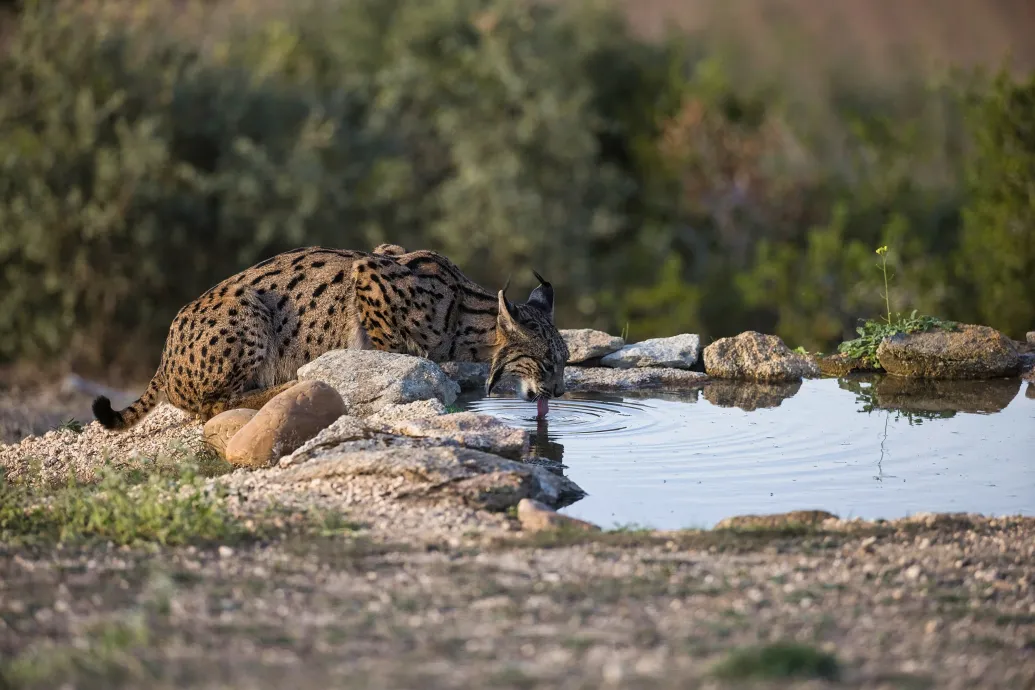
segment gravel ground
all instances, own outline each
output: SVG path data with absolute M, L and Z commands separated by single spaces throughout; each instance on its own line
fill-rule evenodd
M 677 532 L 526 533 L 510 513 L 489 513 L 443 500 L 399 500 L 375 477 L 274 486 L 271 470 L 234 472 L 212 480 L 232 489 L 229 503 L 240 520 L 292 524 L 292 513 L 319 507 L 343 516 L 323 534 L 287 531 L 250 541 L 177 547 L 117 547 L 99 542 L 53 547 L 0 543 L 0 688 L 280 688 L 371 687 L 474 688 L 723 687 L 868 688 L 1035 688 L 1035 518 L 989 520 L 978 516 L 920 516 L 896 522 L 826 521 L 808 529 L 771 520 L 743 521 L 735 529 Z M 147 454 L 200 442 L 198 425 L 164 407 L 130 435 L 114 435 L 88 424 L 81 433 L 65 430 L 0 448 L 0 465 L 9 476 L 60 478 L 68 469 L 87 479 L 107 456 L 118 460 L 133 449 Z M 752 661 L 751 653 L 769 649 L 769 662 Z M 766 647 L 791 642 L 800 648 Z
M 1035 520 L 934 519 L 875 526 L 854 523 L 807 535 L 785 536 L 778 532 L 648 534 L 607 534 L 580 537 L 585 543 L 542 547 L 542 536 L 462 540 L 422 546 L 376 544 L 354 535 L 274 542 L 243 547 L 182 548 L 150 552 L 114 549 L 23 551 L 0 548 L 0 656 L 9 660 L 9 678 L 28 687 L 247 687 L 251 688 L 396 687 L 449 688 L 725 687 L 713 671 L 737 649 L 791 640 L 836 657 L 840 672 L 837 680 L 766 678 L 769 687 L 945 688 L 1031 688 L 1035 682 Z

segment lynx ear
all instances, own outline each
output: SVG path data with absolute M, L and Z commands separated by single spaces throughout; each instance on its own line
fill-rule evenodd
M 497 321 L 498 327 L 504 330 L 513 332 L 519 330 L 518 323 L 514 316 L 514 305 L 506 298 L 505 293 L 507 288 L 505 285 L 504 289 L 498 292 L 498 305 L 499 313 Z
M 534 306 L 542 311 L 549 316 L 552 323 L 554 316 L 554 291 L 552 285 L 533 269 L 533 273 L 540 284 L 531 292 L 527 302 L 530 306 Z

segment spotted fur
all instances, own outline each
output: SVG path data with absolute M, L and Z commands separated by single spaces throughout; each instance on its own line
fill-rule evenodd
M 256 409 L 295 382 L 298 368 L 331 349 L 373 349 L 422 356 L 436 362 L 453 361 L 491 362 L 487 392 L 503 377 L 517 377 L 519 394 L 526 400 L 563 395 L 563 370 L 569 352 L 554 324 L 554 295 L 552 286 L 537 274 L 540 284 L 524 303 L 511 303 L 503 289 L 494 295 L 471 281 L 448 258 L 431 251 L 408 252 L 398 245 L 382 244 L 371 253 L 320 247 L 301 248 L 277 255 L 224 280 L 181 309 L 172 321 L 159 367 L 143 395 L 126 409 L 115 411 L 103 395 L 93 402 L 94 417 L 107 429 L 122 430 L 137 424 L 164 397 L 173 405 L 206 420 L 224 410 L 240 407 Z

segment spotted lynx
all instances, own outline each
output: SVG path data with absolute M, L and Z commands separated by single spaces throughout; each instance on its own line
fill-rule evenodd
M 453 361 L 491 362 L 487 393 L 504 377 L 514 376 L 522 399 L 543 401 L 564 394 L 564 368 L 569 352 L 554 323 L 554 292 L 551 284 L 535 273 L 540 284 L 523 304 L 508 301 L 505 288 L 494 295 L 471 281 L 448 259 L 432 251 L 406 252 L 401 246 L 384 244 L 371 253 L 318 247 L 301 248 L 277 255 L 224 280 L 181 309 L 171 323 L 159 368 L 142 396 L 124 410 L 115 411 L 103 395 L 93 402 L 94 417 L 107 429 L 124 430 L 141 421 L 163 396 L 173 405 L 206 420 L 224 410 L 240 407 L 255 409 L 295 383 L 297 369 L 327 351 L 340 348 L 372 349 L 423 356 L 436 362 Z

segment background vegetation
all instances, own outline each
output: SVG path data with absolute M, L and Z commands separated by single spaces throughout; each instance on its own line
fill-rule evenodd
M 92 372 L 150 374 L 175 310 L 225 276 L 278 251 L 310 243 L 369 249 L 383 241 L 443 250 L 483 284 L 531 288 L 533 266 L 557 284 L 561 326 L 628 330 L 632 340 L 690 330 L 715 338 L 749 328 L 777 332 L 792 345 L 827 351 L 854 332 L 858 319 L 884 313 L 874 248 L 888 244 L 894 310 L 986 323 L 1019 338 L 1035 326 L 1035 51 L 1025 40 L 1035 23 L 1025 4 L 956 1 L 957 25 L 940 3 L 889 4 L 884 13 L 834 1 L 815 11 L 799 2 L 713 3 L 487 0 L 230 0 L 214 3 L 112 0 L 29 2 L 7 17 L 0 40 L 0 361 L 46 362 Z M 664 8 L 681 10 L 669 32 L 659 32 Z

